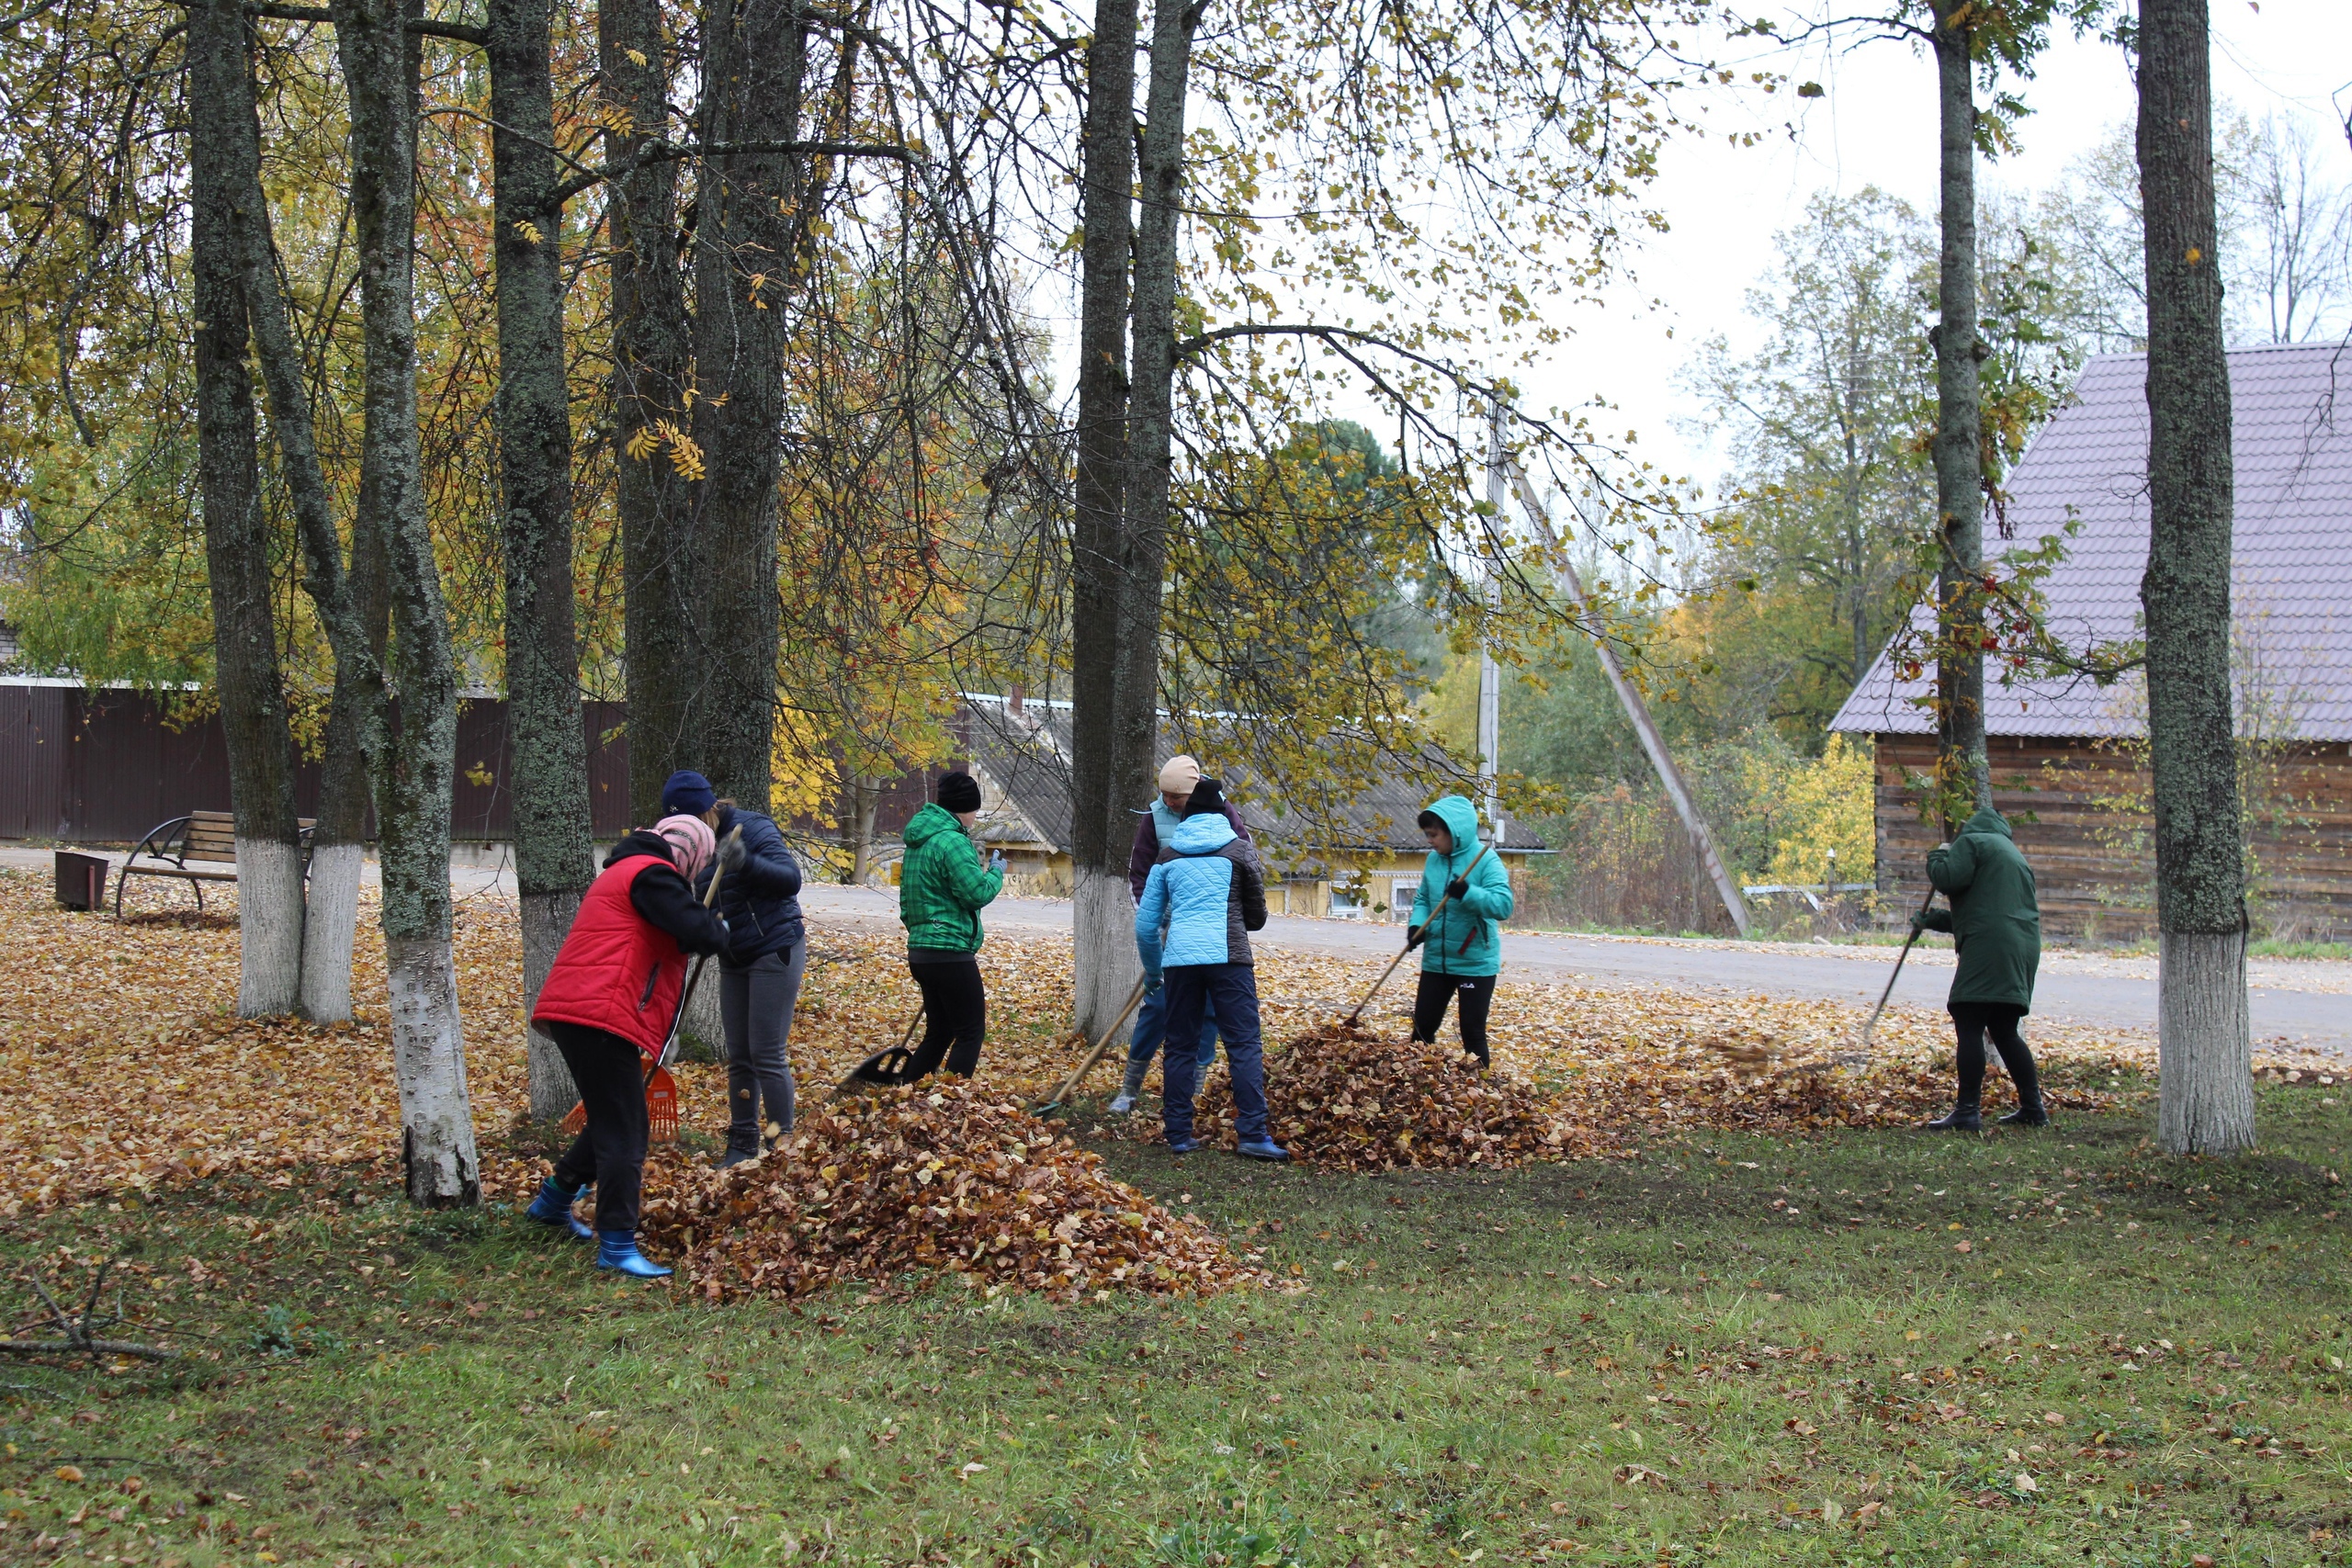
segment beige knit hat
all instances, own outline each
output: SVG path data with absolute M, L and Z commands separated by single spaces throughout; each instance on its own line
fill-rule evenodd
M 1173 794 L 1189 794 L 1199 781 L 1202 772 L 1199 762 L 1190 755 L 1180 754 L 1170 759 L 1163 766 L 1159 774 L 1159 787 L 1164 792 Z

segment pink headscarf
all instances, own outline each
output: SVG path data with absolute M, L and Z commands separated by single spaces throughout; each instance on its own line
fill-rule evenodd
M 698 816 L 680 814 L 662 818 L 653 830 L 672 846 L 676 864 L 691 883 L 697 879 L 715 853 L 716 840 L 713 829 Z

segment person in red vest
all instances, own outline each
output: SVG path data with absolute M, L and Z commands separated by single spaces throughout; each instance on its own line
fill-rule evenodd
M 670 1274 L 639 1253 L 635 1239 L 650 1127 L 643 1087 L 647 1063 L 660 1056 L 681 1001 L 687 955 L 727 952 L 727 926 L 695 897 L 691 881 L 715 855 L 714 833 L 698 817 L 676 815 L 622 837 L 587 893 L 537 998 L 532 1022 L 544 1026 L 564 1056 L 586 1112 L 586 1128 L 560 1158 L 526 1214 L 535 1222 L 599 1242 L 597 1267 L 648 1280 Z M 593 1183 L 597 1194 L 594 1232 L 572 1217 L 572 1206 Z

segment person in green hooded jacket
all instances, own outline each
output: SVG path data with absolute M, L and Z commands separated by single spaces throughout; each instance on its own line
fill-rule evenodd
M 911 817 L 902 835 L 906 848 L 900 874 L 900 919 L 908 932 L 910 970 L 922 993 L 926 1018 L 923 1037 L 896 1081 L 912 1082 L 945 1065 L 949 1072 L 967 1077 L 976 1072 L 985 1034 L 987 1001 L 976 955 L 985 939 L 978 911 L 1001 894 L 1004 874 L 985 865 L 967 830 L 982 807 L 979 784 L 968 773 L 950 773 L 939 780 L 934 801 Z
M 1424 953 L 1414 1014 L 1413 1041 L 1433 1044 L 1450 1001 L 1459 998 L 1459 1026 L 1464 1051 L 1477 1057 L 1482 1067 L 1490 1066 L 1487 1024 L 1499 965 L 1499 922 L 1511 915 L 1515 904 L 1508 874 L 1498 857 L 1477 840 L 1477 809 L 1459 795 L 1437 799 L 1417 819 L 1430 847 L 1408 919 L 1408 949 L 1421 947 Z
M 1981 1100 L 1988 1032 L 2013 1081 L 2019 1103 L 2002 1123 L 2035 1127 L 2047 1124 L 2036 1066 L 2018 1023 L 2030 1010 L 2041 947 L 2040 923 L 2034 875 L 2003 816 L 1989 807 L 1974 812 L 1953 840 L 1930 852 L 1927 863 L 1929 881 L 1950 901 L 1950 910 L 1926 909 L 1913 918 L 1913 929 L 1951 932 L 1958 962 L 1947 1005 L 1957 1032 L 1958 1100 L 1953 1112 L 1926 1124 L 1928 1129 L 1973 1131 L 1981 1127 Z

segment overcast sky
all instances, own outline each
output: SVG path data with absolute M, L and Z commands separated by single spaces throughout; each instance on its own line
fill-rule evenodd
M 1715 486 L 1720 458 L 1675 424 L 1698 410 L 1676 379 L 1705 338 L 1720 332 L 1738 345 L 1755 341 L 1742 297 L 1770 258 L 1770 235 L 1794 223 L 1815 191 L 1849 193 L 1875 184 L 1934 214 L 1937 126 L 1932 60 L 1897 42 L 1875 42 L 1840 53 L 1815 52 L 1770 62 L 1800 80 L 1820 80 L 1826 96 L 1796 106 L 1783 96 L 1715 98 L 1705 118 L 1723 130 L 1750 128 L 1772 131 L 1760 146 L 1735 150 L 1718 137 L 1682 140 L 1668 147 L 1653 198 L 1672 222 L 1671 232 L 1647 240 L 1636 259 L 1638 279 L 1603 308 L 1581 308 L 1566 318 L 1577 334 L 1527 384 L 1527 407 L 1568 405 L 1600 396 L 1618 407 L 1600 428 L 1638 434 L 1640 451 L 1659 467 Z M 2330 96 L 2352 106 L 2352 0 L 2213 0 L 2215 91 L 2254 119 L 2270 112 L 2305 119 L 2336 182 L 2352 184 L 2352 152 Z M 2023 93 L 2036 112 L 2021 124 L 2021 152 L 1981 169 L 1980 180 L 2035 190 L 2059 182 L 2071 160 L 2136 112 L 2132 83 L 2119 50 L 2062 33 Z M 1795 141 L 1781 130 L 1792 107 L 1804 109 Z

